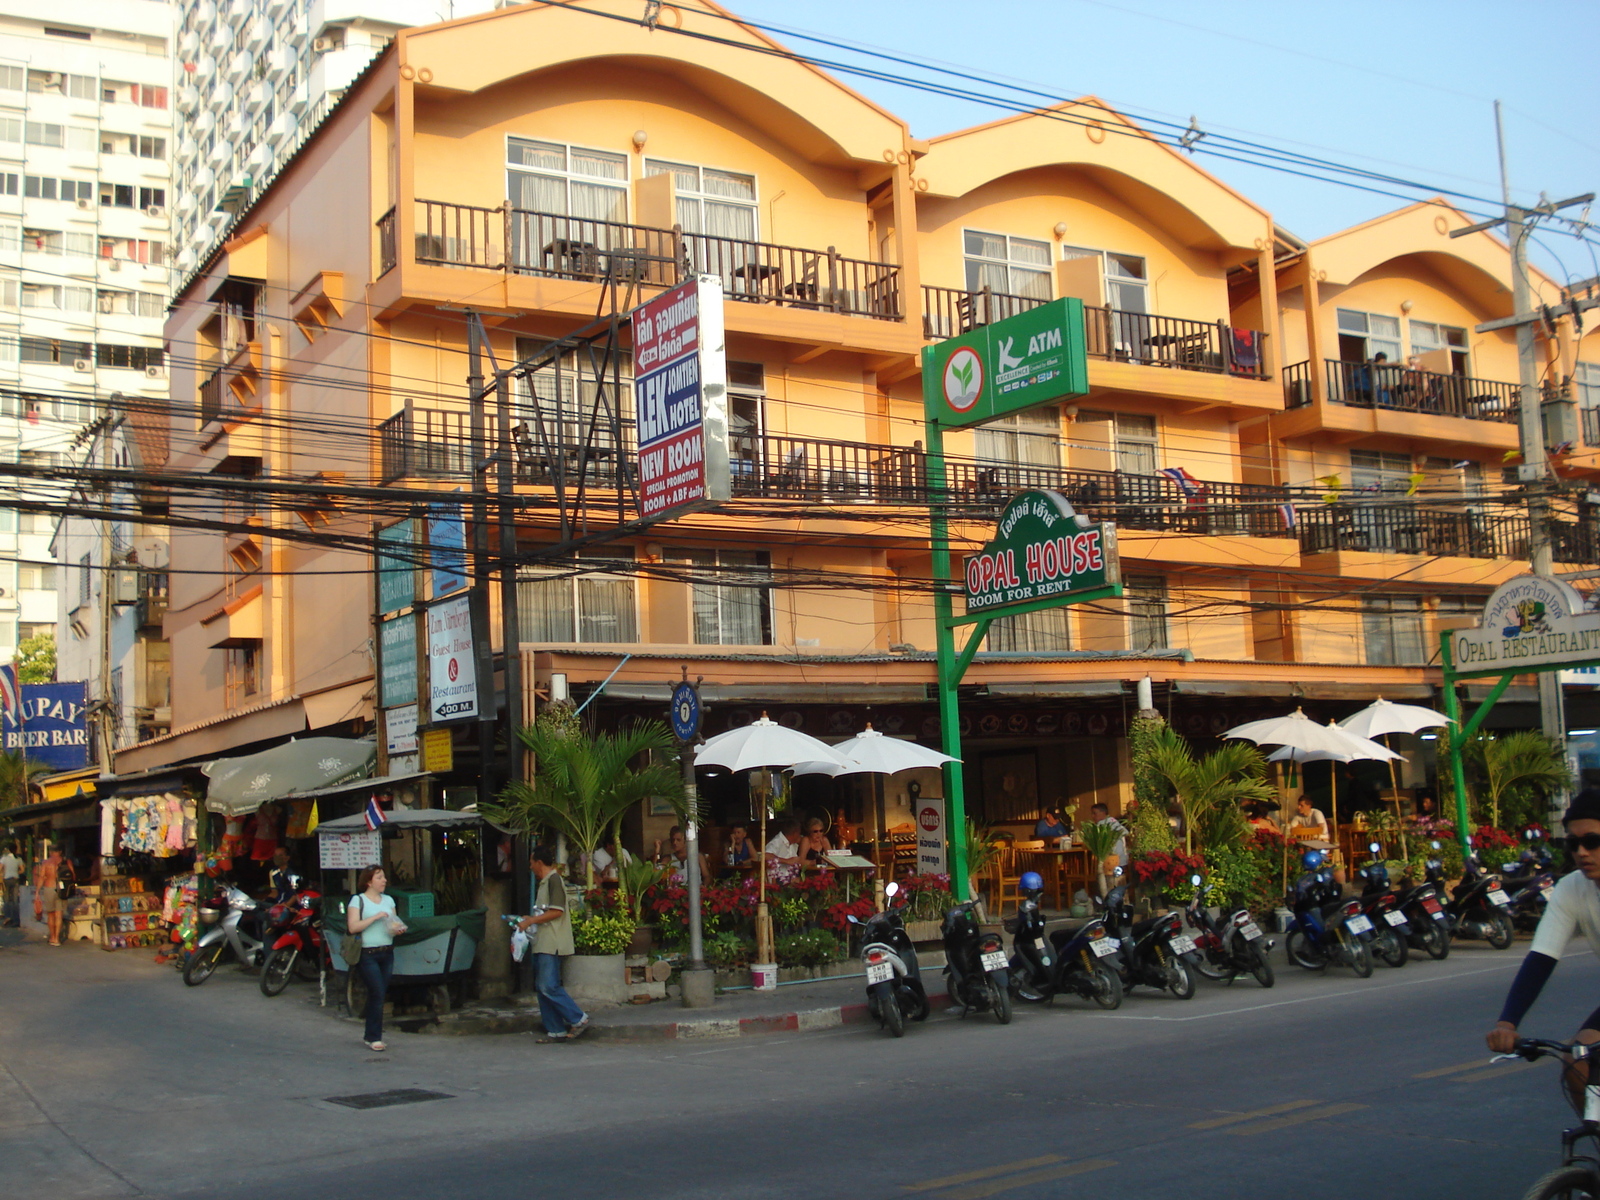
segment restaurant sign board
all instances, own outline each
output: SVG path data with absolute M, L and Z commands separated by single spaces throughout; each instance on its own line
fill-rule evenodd
M 1020 493 L 1010 501 L 998 520 L 995 538 L 965 561 L 964 578 L 967 611 L 969 615 L 1000 616 L 1009 610 L 1050 601 L 1065 604 L 1121 583 L 1114 525 L 1093 522 L 1076 513 L 1066 498 L 1056 491 L 1039 490 Z
M 913 803 L 915 808 L 917 832 L 917 873 L 927 875 L 947 873 L 945 822 L 944 817 L 944 800 L 939 797 L 918 797 Z
M 1089 391 L 1083 301 L 1071 297 L 1055 300 L 924 348 L 922 362 L 926 418 L 948 428 L 963 428 Z
M 1522 575 L 1504 582 L 1487 600 L 1479 627 L 1456 630 L 1450 636 L 1452 674 L 1458 677 L 1516 674 L 1520 672 L 1573 666 L 1600 660 L 1600 612 L 1587 611 L 1583 597 L 1569 584 L 1548 576 Z

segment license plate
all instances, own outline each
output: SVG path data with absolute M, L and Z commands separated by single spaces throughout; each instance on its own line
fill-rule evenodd
M 1247 941 L 1253 941 L 1259 939 L 1263 936 L 1262 932 L 1255 923 L 1249 922 L 1239 927 L 1239 932 L 1245 937 Z
M 1044 951 L 1046 948 L 1046 943 L 1044 938 L 1036 938 L 1034 942 L 1035 949 L 1039 951 Z
M 996 951 L 983 953 L 980 957 L 982 968 L 985 972 L 1005 969 L 1007 965 L 1007 958 L 1003 952 Z
M 1186 935 L 1174 935 L 1169 942 L 1169 947 L 1172 953 L 1179 955 L 1190 953 L 1196 949 L 1196 943 L 1192 938 Z
M 1435 920 L 1443 923 L 1448 921 L 1446 915 L 1442 912 L 1436 912 L 1432 914 Z
M 1089 942 L 1090 946 L 1096 957 L 1105 957 L 1114 953 L 1117 949 L 1119 944 L 1116 939 L 1104 938 Z
M 1371 921 L 1363 915 L 1357 915 L 1347 919 L 1346 926 L 1352 933 L 1360 934 L 1371 931 L 1373 927 Z
M 1508 897 L 1502 890 L 1496 889 L 1491 889 L 1488 893 L 1490 900 L 1497 905 L 1504 906 L 1509 906 L 1510 902 Z
M 1385 914 L 1385 919 L 1390 926 L 1399 926 L 1407 923 L 1407 919 L 1403 913 L 1398 911 L 1392 911 Z
M 867 964 L 866 975 L 869 986 L 888 981 L 893 977 L 893 967 L 887 963 L 879 964 Z
M 1428 913 L 1437 914 L 1441 913 L 1442 909 L 1440 902 L 1432 897 L 1423 900 L 1423 906 Z

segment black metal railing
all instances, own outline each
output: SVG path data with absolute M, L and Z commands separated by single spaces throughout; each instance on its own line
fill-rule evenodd
M 902 317 L 899 265 L 851 258 L 830 247 L 818 250 L 624 223 L 518 209 L 505 205 L 493 209 L 420 199 L 416 201 L 415 260 L 423 264 L 487 269 L 588 281 L 615 279 L 669 287 L 701 273 L 720 276 L 729 299 L 898 320 Z
M 1301 508 L 1297 515 L 1302 551 L 1309 554 L 1344 550 L 1380 553 L 1462 557 L 1527 559 L 1530 527 L 1526 514 L 1431 509 L 1411 504 L 1372 502 Z
M 1045 299 L 995 292 L 987 288 L 971 291 L 923 284 L 923 321 L 924 337 L 930 340 L 943 340 L 1018 314 L 1049 302 Z
M 1285 407 L 1291 409 L 1311 405 L 1313 398 L 1312 391 L 1313 375 L 1311 362 L 1307 360 L 1283 368 L 1282 375 L 1284 390 Z
M 1330 359 L 1325 361 L 1328 401 L 1349 406 L 1385 408 L 1508 423 L 1517 421 L 1520 392 L 1519 385 L 1458 375 L 1437 373 L 1379 362 L 1350 362 Z
M 221 418 L 228 395 L 225 379 L 225 373 L 228 368 L 226 363 L 217 368 L 200 383 L 198 391 L 199 401 L 199 423 L 202 428 L 207 424 Z
M 393 269 L 397 264 L 397 247 L 396 210 L 392 207 L 377 220 L 379 243 L 380 276 Z

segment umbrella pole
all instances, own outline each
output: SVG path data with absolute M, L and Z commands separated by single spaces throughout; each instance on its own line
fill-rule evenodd
M 762 785 L 753 789 L 760 806 L 760 833 L 761 855 L 758 879 L 758 900 L 756 919 L 757 960 L 763 964 L 772 962 L 772 934 L 769 911 L 766 901 L 767 869 L 766 855 L 767 835 L 767 809 L 766 778 L 764 771 Z
M 1391 785 L 1397 821 L 1397 828 L 1402 848 L 1402 858 L 1409 860 L 1409 854 L 1403 822 L 1395 764 L 1396 760 L 1390 759 L 1388 764 L 1391 777 Z M 1384 745 L 1392 750 L 1392 746 L 1385 740 Z M 1391 735 L 1384 734 L 1385 739 Z

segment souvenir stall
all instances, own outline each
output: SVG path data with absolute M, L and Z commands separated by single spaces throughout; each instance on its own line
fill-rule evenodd
M 166 902 L 173 876 L 191 873 L 199 813 L 196 799 L 186 789 L 139 795 L 109 797 L 100 802 L 100 880 L 80 888 L 82 895 L 72 914 L 74 937 L 81 921 L 87 925 L 86 936 L 108 950 L 163 946 L 168 940 L 173 907 Z

